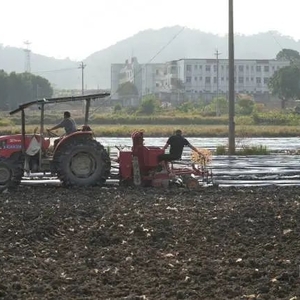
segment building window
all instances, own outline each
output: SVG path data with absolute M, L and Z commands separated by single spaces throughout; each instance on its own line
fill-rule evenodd
M 247 64 L 246 68 L 247 72 L 249 70 L 249 66 Z
M 261 72 L 261 66 L 256 66 L 256 70 L 257 72 Z
M 257 84 L 261 84 L 261 77 L 256 77 L 256 82 Z
M 199 81 L 202 81 L 202 76 L 200 76 L 199 79 Z
M 244 70 L 244 66 L 240 65 L 239 68 L 239 72 L 243 72 Z
M 251 79 L 252 83 L 254 80 L 254 78 L 252 76 Z
M 269 66 L 264 66 L 264 72 L 269 72 Z
M 191 65 L 187 65 L 186 67 L 186 71 L 189 72 L 193 71 L 192 70 L 192 66 Z
M 172 74 L 176 74 L 177 70 L 176 66 L 172 66 L 171 68 L 171 72 Z
M 240 84 L 244 83 L 244 77 L 240 77 L 239 76 L 238 81 Z
M 156 87 L 159 87 L 160 86 L 159 83 L 156 83 Z
M 221 66 L 221 70 L 223 71 L 224 70 L 224 66 L 222 64 Z
M 251 71 L 254 71 L 254 66 L 251 66 Z
M 249 82 L 249 77 L 246 77 L 246 82 Z
M 221 77 L 221 81 L 224 81 L 224 77 Z
M 217 72 L 217 65 L 212 66 L 214 67 L 214 72 Z
M 194 77 L 194 80 L 197 81 L 199 79 L 196 77 Z
M 217 77 L 214 77 L 214 82 L 216 85 L 217 81 Z
M 269 78 L 268 77 L 264 77 L 264 83 L 266 86 L 269 82 Z
M 210 84 L 211 82 L 211 77 L 205 77 L 205 82 L 206 84 Z
M 194 65 L 194 70 L 197 70 L 198 68 L 198 66 L 196 65 Z
M 159 70 L 156 70 L 156 75 L 159 75 Z
M 209 72 L 211 71 L 211 66 L 210 65 L 206 65 L 206 71 Z
M 189 75 L 187 78 L 186 76 L 186 83 L 191 83 L 192 79 Z
M 202 65 L 199 65 L 199 70 L 202 70 Z

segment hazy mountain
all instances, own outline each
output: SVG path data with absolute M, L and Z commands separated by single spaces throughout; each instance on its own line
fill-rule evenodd
M 80 87 L 81 83 L 81 70 L 77 68 L 79 67 L 79 63 L 68 59 L 56 59 L 52 57 L 43 56 L 35 53 L 31 53 L 30 66 L 31 64 L 31 70 L 35 75 L 39 75 L 46 78 L 51 82 L 54 87 L 63 88 L 67 88 Z M 0 43 L 0 69 L 3 69 L 7 72 L 12 72 L 14 71 L 18 73 L 24 72 L 25 68 L 25 55 L 24 50 L 20 48 L 10 47 L 3 47 Z
M 183 58 L 210 58 L 214 57 L 214 53 L 217 47 L 221 54 L 219 58 L 227 58 L 228 54 L 227 37 L 206 33 L 196 30 L 176 26 L 159 29 L 161 30 L 148 30 L 140 32 L 105 49 L 94 53 L 87 57 L 84 61 L 86 65 L 85 72 L 85 82 L 88 88 L 110 88 L 110 71 L 111 63 L 124 63 L 124 61 L 132 56 L 136 56 L 140 63 L 161 62 Z M 268 59 L 275 58 L 276 54 L 283 48 L 289 48 L 294 49 L 300 52 L 300 41 L 296 41 L 288 36 L 284 36 L 277 32 L 267 32 L 249 36 L 241 35 L 236 35 L 235 40 L 235 58 L 264 59 Z M 32 53 L 31 67 L 32 71 L 61 70 L 56 72 L 44 72 L 39 74 L 48 79 L 59 88 L 81 88 L 81 72 L 77 68 L 79 63 L 67 59 L 60 60 L 39 55 Z M 24 50 L 15 48 L 2 48 L 0 50 L 0 67 L 7 71 L 15 70 L 21 73 L 24 69 Z M 71 68 L 73 70 L 62 70 Z

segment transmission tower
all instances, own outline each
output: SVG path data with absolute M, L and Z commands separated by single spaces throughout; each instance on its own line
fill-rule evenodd
M 31 49 L 30 51 L 29 47 L 31 43 L 27 40 L 23 42 L 25 43 L 23 44 L 27 47 L 25 49 L 24 47 L 25 59 L 25 67 L 24 71 L 30 73 L 31 71 Z

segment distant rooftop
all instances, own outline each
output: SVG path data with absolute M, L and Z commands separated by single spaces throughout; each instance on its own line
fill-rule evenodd
M 169 61 L 170 62 L 172 62 L 184 60 L 200 60 L 213 61 L 217 61 L 217 59 L 215 58 L 181 58 L 181 59 Z M 278 61 L 275 59 L 241 59 L 235 58 L 235 61 L 254 61 L 258 62 L 271 61 Z M 228 61 L 228 59 L 226 58 L 219 58 L 219 61 Z

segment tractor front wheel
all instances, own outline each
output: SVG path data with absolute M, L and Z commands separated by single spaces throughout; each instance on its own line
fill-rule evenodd
M 15 161 L 11 160 L 13 159 L 0 158 L 0 191 L 2 191 L 8 188 L 12 188 L 15 187 L 19 185 L 23 176 L 23 173 L 22 166 L 21 162 Z
M 13 174 L 12 170 L 8 164 L 4 162 L 0 162 L 0 186 L 5 186 L 11 181 Z

